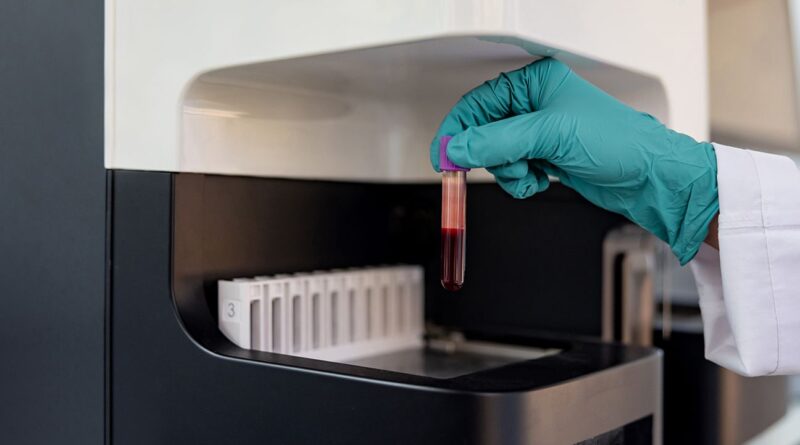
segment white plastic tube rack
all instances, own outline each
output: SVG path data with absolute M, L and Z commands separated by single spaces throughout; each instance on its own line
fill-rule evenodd
M 420 266 L 392 266 L 290 275 L 265 276 L 218 281 L 218 304 L 219 328 L 224 335 L 241 348 L 333 361 L 348 361 L 380 353 L 415 347 L 422 345 L 423 325 L 423 272 Z

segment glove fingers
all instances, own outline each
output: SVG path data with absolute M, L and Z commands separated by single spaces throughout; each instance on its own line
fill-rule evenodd
M 545 58 L 514 71 L 500 74 L 497 78 L 487 81 L 465 94 L 445 117 L 431 143 L 430 150 L 431 161 L 436 171 L 439 171 L 439 141 L 441 136 L 458 134 L 468 128 L 487 124 L 517 115 L 527 114 L 545 106 L 558 90 L 563 80 L 571 74 L 570 68 L 557 60 Z
M 549 186 L 549 180 L 546 174 L 541 170 L 534 168 L 528 168 L 528 172 L 521 178 L 513 178 L 500 176 L 496 176 L 496 181 L 501 187 L 505 191 L 513 197 L 519 199 L 524 199 L 532 196 L 536 193 L 546 190 Z
M 550 184 L 550 181 L 547 173 L 537 168 L 531 167 L 531 171 L 533 171 L 535 176 L 536 176 L 538 189 L 537 192 L 542 192 L 548 189 Z
M 529 166 L 527 161 L 521 160 L 520 161 L 493 167 L 489 167 L 485 169 L 497 178 L 501 178 L 510 180 L 515 179 L 523 179 L 529 172 Z
M 547 175 L 557 178 L 559 182 L 566 186 L 570 188 L 575 189 L 575 183 L 576 179 L 566 172 L 558 167 L 555 166 L 548 162 L 544 161 L 531 161 L 531 165 L 532 164 Z
M 492 167 L 514 163 L 518 161 L 539 159 L 549 161 L 556 159 L 562 140 L 562 128 L 568 128 L 571 123 L 568 116 L 557 113 L 541 111 L 513 117 L 500 121 L 476 127 L 471 127 L 464 131 L 455 135 L 448 145 L 447 154 L 450 160 L 460 166 L 469 168 Z

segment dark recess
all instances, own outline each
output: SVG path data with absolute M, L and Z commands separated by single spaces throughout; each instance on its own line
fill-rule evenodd
M 513 200 L 492 183 L 472 184 L 468 188 L 467 262 L 465 287 L 457 293 L 446 292 L 439 283 L 440 186 L 436 184 L 419 185 L 375 184 L 247 178 L 208 175 L 175 174 L 174 290 L 181 315 L 216 314 L 216 280 L 248 276 L 397 263 L 421 264 L 426 269 L 426 318 L 440 325 L 471 331 L 557 334 L 596 337 L 600 336 L 602 242 L 608 231 L 625 223 L 624 218 L 593 206 L 571 190 L 558 184 L 530 200 Z M 216 330 L 213 322 L 206 322 L 207 329 Z

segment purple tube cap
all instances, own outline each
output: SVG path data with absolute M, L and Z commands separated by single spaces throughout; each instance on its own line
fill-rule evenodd
M 452 138 L 452 136 L 447 135 L 440 138 L 440 145 L 439 149 L 440 157 L 440 162 L 439 166 L 441 171 L 469 171 L 469 168 L 465 168 L 458 166 L 448 159 L 447 154 L 447 146 Z

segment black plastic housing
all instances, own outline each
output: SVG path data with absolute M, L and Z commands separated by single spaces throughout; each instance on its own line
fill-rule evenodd
M 540 390 L 575 381 L 590 384 L 603 370 L 641 366 L 648 369 L 636 383 L 640 391 L 651 391 L 659 385 L 650 379 L 661 364 L 657 351 L 577 340 L 562 333 L 557 341 L 534 335 L 554 325 L 574 326 L 574 334 L 593 334 L 598 328 L 599 266 L 601 235 L 595 228 L 619 224 L 620 218 L 592 207 L 560 186 L 527 206 L 505 198 L 491 184 L 471 186 L 470 193 L 471 280 L 463 292 L 454 296 L 439 290 L 435 273 L 438 251 L 434 233 L 439 229 L 435 186 L 332 183 L 177 174 L 116 171 L 112 175 L 111 369 L 112 441 L 116 444 L 165 443 L 413 443 L 525 443 L 530 437 Z M 426 267 L 429 318 L 444 325 L 461 327 L 469 336 L 520 344 L 562 347 L 565 353 L 449 379 L 438 379 L 241 349 L 233 345 L 215 328 L 215 280 L 257 274 L 396 262 L 422 264 Z M 531 317 L 519 316 L 520 302 L 535 307 L 558 296 L 569 301 L 558 320 L 561 303 L 553 302 L 550 317 L 533 310 Z M 637 424 L 638 417 L 613 425 L 621 435 L 625 428 L 650 438 L 652 423 L 647 412 Z M 550 261 L 543 252 L 559 247 L 562 257 L 572 249 L 580 251 L 558 271 L 543 266 Z M 537 288 L 539 273 L 568 277 L 556 295 L 548 284 Z M 538 247 L 521 236 L 548 232 Z M 565 207 L 559 218 L 546 216 L 548 205 Z M 493 274 L 502 270 L 509 274 L 495 290 Z M 572 209 L 576 227 L 560 227 Z M 498 212 L 510 212 L 499 230 Z M 527 225 L 509 223 L 527 217 Z M 484 307 L 485 317 L 478 317 L 479 307 Z

